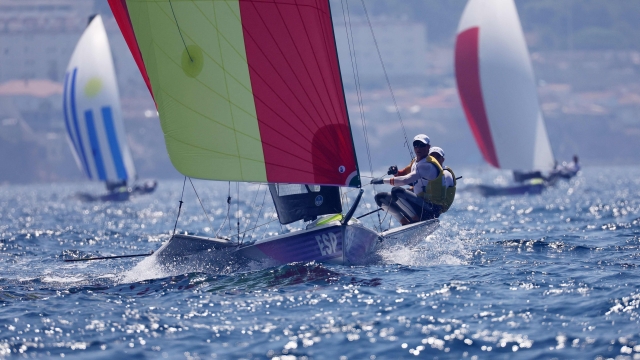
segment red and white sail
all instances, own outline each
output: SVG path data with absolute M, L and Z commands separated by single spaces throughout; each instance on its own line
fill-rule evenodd
M 465 8 L 458 28 L 455 51 L 455 71 L 459 95 L 469 124 L 478 145 L 486 161 L 496 167 L 505 169 L 544 170 L 553 168 L 554 159 L 538 100 L 535 78 L 517 11 L 513 0 L 470 0 Z

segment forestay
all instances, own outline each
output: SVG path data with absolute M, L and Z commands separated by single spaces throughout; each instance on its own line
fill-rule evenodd
M 496 167 L 507 169 L 545 170 L 553 168 L 554 159 L 538 100 L 536 86 L 536 82 L 517 11 L 513 0 L 470 0 L 464 10 L 458 29 L 455 50 L 455 69 L 459 95 L 468 121 L 478 145 L 486 161 Z
M 360 181 L 340 75 L 328 0 L 192 0 L 108 0 L 122 32 L 156 101 L 167 149 L 173 165 L 184 175 L 197 178 L 219 180 L 359 186 Z
M 118 89 L 107 35 L 100 15 L 92 19 L 79 41 L 73 53 L 66 72 L 64 81 L 63 110 L 68 139 L 77 164 L 89 179 L 103 181 L 118 181 L 135 179 L 136 174 L 132 158 L 127 143 L 122 118 Z

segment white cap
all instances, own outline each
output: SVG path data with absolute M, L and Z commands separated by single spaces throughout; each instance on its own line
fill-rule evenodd
M 429 155 L 434 154 L 434 153 L 439 155 L 443 158 L 445 157 L 443 149 L 439 147 L 431 147 L 429 153 Z
M 427 145 L 431 144 L 430 143 L 430 140 L 428 136 L 424 134 L 419 134 L 414 137 L 414 141 L 420 141 Z

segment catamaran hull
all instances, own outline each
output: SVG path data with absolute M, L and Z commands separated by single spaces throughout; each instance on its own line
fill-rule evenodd
M 359 225 L 335 225 L 317 229 L 307 230 L 292 234 L 277 237 L 245 246 L 241 246 L 237 251 L 241 255 L 256 261 L 267 262 L 276 265 L 298 262 L 314 261 L 338 264 L 364 264 L 373 255 L 380 241 L 380 237 L 376 232 Z

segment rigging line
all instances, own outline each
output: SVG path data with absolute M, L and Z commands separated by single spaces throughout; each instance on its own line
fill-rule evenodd
M 343 0 L 342 2 L 343 17 L 345 24 L 345 30 L 347 34 L 347 38 L 353 74 L 356 87 L 357 98 L 360 111 L 360 115 L 368 160 L 371 176 L 373 178 L 373 170 L 370 149 L 370 147 L 363 104 L 361 87 L 358 68 L 355 44 L 353 40 L 353 35 L 348 2 L 348 0 Z M 346 4 L 346 16 L 345 13 L 345 2 Z M 348 25 L 348 32 L 347 29 L 347 23 Z
M 240 204 L 239 193 L 239 182 L 236 182 L 236 186 L 237 198 L 236 203 L 237 201 L 237 212 L 236 210 L 237 225 L 238 241 L 240 241 L 240 213 L 239 208 Z
M 347 203 L 347 208 L 350 208 L 349 199 L 346 192 L 343 193 L 342 187 L 339 187 L 340 190 L 342 201 Z
M 409 152 L 410 159 L 413 159 L 413 152 L 410 146 L 405 128 L 393 90 L 384 64 L 378 44 L 377 40 L 375 36 L 368 12 L 366 8 L 364 0 L 361 1 L 370 31 L 372 35 L 377 52 L 389 90 L 400 122 L 405 140 L 405 144 Z
M 256 225 L 259 220 L 264 204 L 265 201 L 268 188 L 266 188 L 264 192 L 263 199 L 258 215 L 256 219 Z M 251 235 L 252 237 L 253 235 L 253 231 Z M 243 234 L 243 238 L 244 240 L 244 236 Z
M 261 239 L 264 239 L 267 234 L 267 232 L 270 228 L 270 225 L 265 228 L 264 229 Z M 272 206 L 273 208 L 272 212 L 277 212 L 277 209 L 276 211 L 275 206 Z M 265 216 L 268 218 L 274 216 L 270 215 L 272 216 Z M 280 226 L 282 227 L 281 223 Z M 270 208 L 269 210 L 271 210 Z
M 253 206 L 256 202 L 260 189 L 262 184 L 258 184 L 258 189 L 255 194 L 254 199 L 251 203 L 251 205 L 249 206 L 253 207 Z M 248 220 L 250 221 L 246 223 L 245 228 L 245 233 L 247 229 L 251 224 L 251 220 Z M 244 237 L 246 237 L 243 235 L 242 241 L 244 241 Z
M 247 232 L 252 231 L 256 229 L 265 225 L 267 225 L 275 221 L 276 221 L 280 220 L 276 218 L 268 222 L 258 225 L 253 228 L 249 229 L 244 232 L 238 234 L 243 234 Z M 239 245 L 241 245 L 240 243 Z
M 173 232 L 172 236 L 174 236 L 176 231 L 177 225 L 178 220 L 180 215 L 181 209 L 183 202 L 184 191 L 186 182 L 186 175 L 183 181 L 183 186 L 182 191 L 181 198 L 179 202 L 179 208 L 178 212 L 174 226 Z
M 169 2 L 172 12 L 177 27 L 183 43 L 191 62 L 193 62 L 194 61 L 187 47 L 182 34 L 176 17 L 172 4 L 171 0 L 169 0 Z
M 349 46 L 352 66 L 352 70 L 354 75 L 354 80 L 356 84 L 357 96 L 360 110 L 360 114 L 364 137 L 367 154 L 370 170 L 371 178 L 374 178 L 368 134 L 364 110 L 361 85 L 359 75 L 355 45 L 353 38 L 353 33 L 348 2 L 348 0 L 342 0 L 343 16 L 345 23 L 345 32 L 347 28 L 347 19 L 345 16 L 344 5 L 346 2 L 346 14 L 348 18 L 348 25 L 347 39 Z M 373 187 L 374 194 L 377 193 L 375 184 Z M 379 228 L 382 229 L 382 223 L 379 221 Z M 380 220 L 379 215 L 377 220 Z M 405 142 L 406 140 L 406 134 L 405 136 Z
M 216 233 L 216 235 L 214 236 L 218 237 L 219 233 L 222 229 L 226 223 L 229 219 L 230 209 L 230 203 L 231 199 L 230 192 L 230 182 L 228 182 L 229 185 L 227 201 L 228 207 L 227 214 L 222 224 Z
M 213 229 L 213 223 L 209 217 L 199 196 L 196 190 L 191 178 L 189 176 L 189 180 L 201 206 L 206 217 L 208 221 L 211 225 L 212 226 L 211 229 Z

